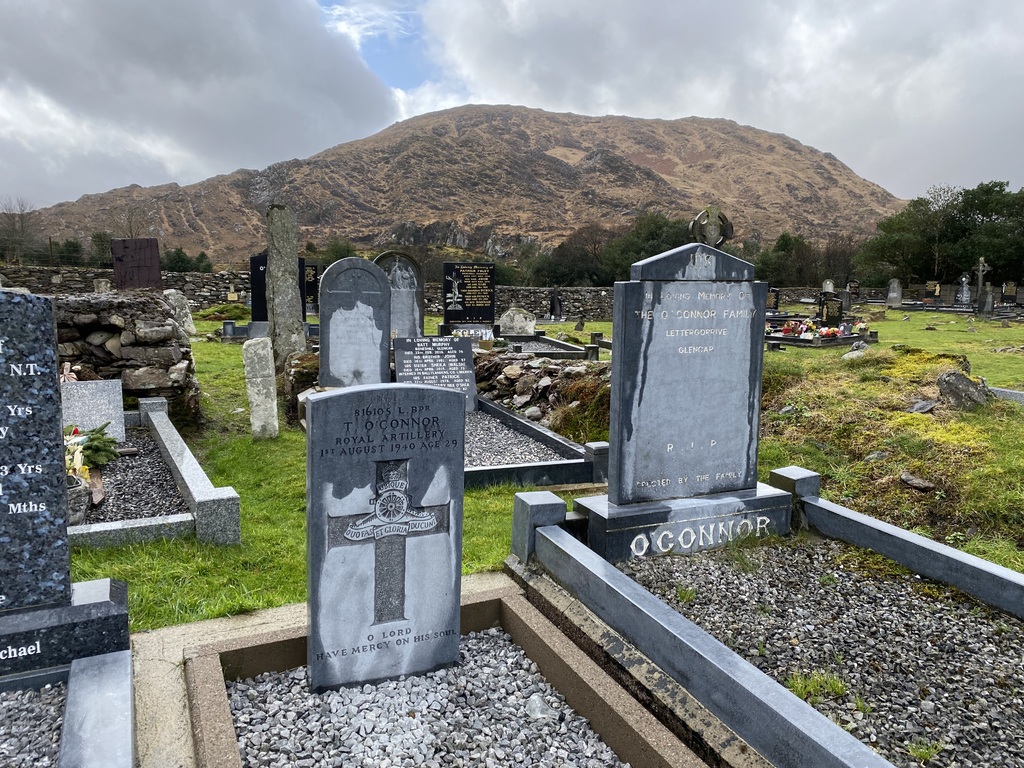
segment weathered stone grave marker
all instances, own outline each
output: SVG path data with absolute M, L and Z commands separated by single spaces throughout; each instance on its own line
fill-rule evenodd
M 613 356 L 608 495 L 576 500 L 589 514 L 589 545 L 609 560 L 672 552 L 690 552 L 726 543 L 739 536 L 788 532 L 790 514 L 790 495 L 757 483 L 757 452 L 767 284 L 754 281 L 753 265 L 706 245 L 688 245 L 633 264 L 630 281 L 615 284 L 614 311 L 615 342 Z
M 502 336 L 534 336 L 536 329 L 536 316 L 524 309 L 512 307 L 500 316 L 498 323 Z
M 296 278 L 297 246 L 297 220 L 294 212 L 286 206 L 271 205 L 267 212 L 267 237 L 268 241 L 267 284 L 268 334 L 273 345 L 275 368 L 280 374 L 289 355 L 305 351 L 304 305 L 301 295 L 303 272 L 300 265 Z
M 898 279 L 894 278 L 889 281 L 888 286 L 886 302 L 886 306 L 890 308 L 901 308 L 903 299 L 902 286 Z
M 324 271 L 320 284 L 320 354 L 319 385 L 325 387 L 344 387 L 390 382 L 391 312 L 390 286 L 386 273 L 373 263 L 353 256 L 335 262 Z
M 56 350 L 56 330 L 51 301 L 44 297 L 0 290 L 0 543 L 0 686 L 9 677 L 69 664 L 74 659 L 128 648 L 127 595 L 124 583 L 102 580 L 70 585 L 67 527 L 66 477 Z
M 128 239 L 116 238 L 111 240 L 111 253 L 113 264 L 115 284 L 118 291 L 153 288 L 162 290 L 159 244 L 157 238 L 132 238 Z
M 464 412 L 461 393 L 425 386 L 394 384 L 314 393 L 307 399 L 307 540 L 310 684 L 314 691 L 426 672 L 458 661 L 462 534 Z
M 272 439 L 278 437 L 279 431 L 276 379 L 272 346 L 269 338 L 250 339 L 243 344 L 243 360 L 247 394 L 250 411 L 250 421 L 253 437 L 259 439 Z
M 464 394 L 467 412 L 476 410 L 476 381 L 471 338 L 442 336 L 408 339 L 399 337 L 394 340 L 396 379 L 399 383 L 424 384 L 455 390 Z
M 373 262 L 386 273 L 391 289 L 391 338 L 412 338 L 424 336 L 424 299 L 423 284 L 418 264 L 409 256 L 396 252 L 386 252 L 377 256 Z

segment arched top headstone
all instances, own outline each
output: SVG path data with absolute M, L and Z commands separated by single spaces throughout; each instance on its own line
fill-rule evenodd
M 387 383 L 390 379 L 391 289 L 387 276 L 382 269 L 371 262 L 356 256 L 337 261 L 326 268 L 320 280 L 320 385 L 324 387 L 346 387 L 355 385 Z
M 424 314 L 424 291 L 420 267 L 412 257 L 398 251 L 390 251 L 379 254 L 373 262 L 382 269 L 387 276 L 391 289 L 391 337 L 412 338 L 423 336 Z

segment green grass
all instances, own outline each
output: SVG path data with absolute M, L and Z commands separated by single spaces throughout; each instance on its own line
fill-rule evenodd
M 678 585 L 676 595 L 679 602 L 685 605 L 693 602 L 696 598 L 698 593 L 695 587 L 686 587 L 682 585 Z
M 923 764 L 927 763 L 939 754 L 945 746 L 943 742 L 937 741 L 933 743 L 919 737 L 907 746 L 907 752 L 914 758 Z
M 832 673 L 821 671 L 814 671 L 809 674 L 794 672 L 786 679 L 785 684 L 788 689 L 797 696 L 806 701 L 813 704 L 823 696 L 827 695 L 836 698 L 844 695 L 847 690 L 847 685 L 841 678 Z

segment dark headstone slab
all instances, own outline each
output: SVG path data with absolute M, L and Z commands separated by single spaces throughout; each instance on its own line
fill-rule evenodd
M 822 324 L 827 327 L 836 327 L 842 322 L 843 316 L 843 303 L 841 299 L 837 298 L 827 298 L 822 301 L 821 314 Z
M 320 268 L 318 264 L 306 264 L 304 259 L 300 259 L 300 264 L 303 274 L 303 282 L 302 295 L 306 314 L 317 314 L 319 310 L 318 305 Z
M 391 340 L 390 317 L 390 286 L 386 274 L 372 262 L 352 256 L 333 263 L 323 273 L 320 283 L 320 362 L 319 385 L 325 387 L 345 387 L 358 385 L 387 383 L 390 379 L 390 350 Z
M 562 302 L 559 290 L 555 288 L 550 296 L 549 305 L 549 311 L 548 316 L 550 320 L 559 320 L 563 317 Z
M 463 483 L 464 396 L 456 391 L 396 383 L 316 393 L 307 399 L 307 544 L 309 628 L 308 659 L 311 688 L 316 691 L 422 673 L 456 663 L 459 656 Z
M 160 268 L 160 254 L 158 240 L 154 238 L 139 238 L 121 239 L 111 239 L 111 247 L 115 284 L 118 291 L 153 288 L 162 290 L 162 282 Z
M 705 245 L 688 245 L 632 265 L 630 281 L 615 284 L 611 421 L 609 499 L 614 504 L 627 504 L 755 488 L 756 465 L 767 284 L 753 281 L 753 265 Z
M 457 324 L 464 323 L 493 325 L 495 318 L 495 266 L 492 262 L 487 264 L 469 263 L 451 263 L 447 262 L 443 264 L 444 324 Z
M 766 311 L 771 312 L 777 312 L 779 307 L 780 290 L 776 288 L 770 288 L 766 295 Z
M 968 307 L 972 305 L 972 301 L 970 283 L 970 277 L 967 273 L 963 273 L 959 279 L 954 298 L 954 302 L 957 306 Z
M 250 287 L 252 322 L 269 322 L 266 291 L 267 285 L 267 251 L 250 257 Z
M 69 559 L 66 525 L 67 505 L 55 321 L 50 298 L 0 290 L 0 473 L 0 606 L 0 612 L 50 604 L 67 604 L 70 599 Z
M 471 339 L 449 336 L 438 337 L 394 338 L 396 380 L 400 383 L 432 385 L 461 392 L 465 396 L 467 412 L 476 410 L 476 382 Z
M 1017 304 L 1017 283 L 1014 281 L 1009 281 L 1002 284 L 1000 302 L 1004 304 Z
M 860 285 L 859 281 L 852 280 L 847 283 L 847 289 L 850 293 L 853 300 L 859 300 L 860 296 Z
M 850 313 L 852 306 L 852 296 L 848 290 L 843 290 L 838 293 L 838 298 L 841 303 L 842 311 L 844 315 Z
M 391 289 L 391 337 L 413 338 L 424 336 L 424 300 L 423 283 L 419 266 L 412 258 L 404 254 L 395 252 L 384 252 L 373 260 L 386 273 Z

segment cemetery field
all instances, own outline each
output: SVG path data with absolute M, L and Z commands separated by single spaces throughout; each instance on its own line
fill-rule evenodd
M 985 378 L 991 386 L 1024 389 L 1024 333 L 1020 326 L 1001 328 L 998 322 L 969 323 L 961 316 L 915 311 L 903 322 L 903 312 L 890 310 L 888 320 L 871 324 L 882 340 L 861 360 L 841 361 L 847 348 L 788 348 L 783 352 L 766 354 L 759 469 L 763 481 L 771 469 L 796 464 L 823 474 L 823 496 L 854 509 L 910 528 L 1023 571 L 1020 532 L 1024 517 L 1024 410 L 1013 402 L 1000 400 L 975 413 L 956 413 L 941 404 L 928 414 L 906 413 L 915 400 L 939 399 L 935 379 L 939 372 L 956 366 L 958 354 L 969 358 L 972 376 Z M 215 486 L 233 486 L 242 499 L 242 546 L 216 548 L 190 540 L 152 543 L 108 550 L 74 549 L 71 574 L 75 581 L 111 576 L 128 582 L 131 630 L 138 631 L 306 600 L 305 509 L 305 434 L 282 421 L 279 439 L 255 442 L 251 439 L 240 345 L 198 341 L 193 348 L 207 423 L 201 428 L 177 425 Z M 510 548 L 512 497 L 516 487 L 466 491 L 463 573 L 499 569 Z M 572 323 L 544 327 L 552 338 L 561 331 L 588 343 L 590 330 L 612 336 L 610 323 L 587 323 L 585 332 L 574 332 Z M 906 471 L 934 485 L 929 491 L 914 490 L 899 478 Z M 197 322 L 200 334 L 214 330 L 220 323 Z M 437 317 L 427 318 L 427 333 L 436 332 Z M 925 351 L 907 352 L 894 344 Z

